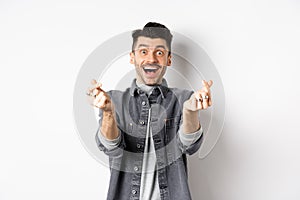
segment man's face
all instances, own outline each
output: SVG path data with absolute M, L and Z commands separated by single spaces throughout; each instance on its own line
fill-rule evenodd
M 171 56 L 167 54 L 169 54 L 169 50 L 164 39 L 156 38 L 153 39 L 151 38 L 139 36 L 137 42 L 136 41 L 134 52 L 130 52 L 130 63 L 135 65 L 137 82 L 143 84 L 150 85 L 161 84 L 164 75 L 166 71 L 167 66 L 171 66 Z

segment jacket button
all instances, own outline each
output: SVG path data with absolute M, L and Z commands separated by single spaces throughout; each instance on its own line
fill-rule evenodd
M 137 191 L 133 189 L 132 192 L 132 194 L 136 194 L 137 192 Z
M 136 166 L 134 167 L 134 171 L 138 171 L 139 168 Z
M 146 102 L 144 101 L 142 101 L 142 105 L 145 106 L 146 104 Z
M 142 146 L 139 144 L 137 144 L 137 148 L 140 148 Z
M 140 120 L 140 124 L 143 125 L 146 123 L 142 120 Z

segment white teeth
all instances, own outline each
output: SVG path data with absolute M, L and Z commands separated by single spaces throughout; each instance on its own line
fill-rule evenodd
M 151 72 L 155 73 L 158 69 L 156 68 L 151 68 L 145 67 L 144 70 L 146 73 L 150 73 Z
M 153 67 L 155 68 L 150 67 L 146 67 L 143 69 L 150 70 L 156 70 L 158 68 Z

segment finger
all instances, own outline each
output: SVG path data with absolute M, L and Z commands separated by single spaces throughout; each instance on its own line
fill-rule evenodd
M 92 92 L 93 96 L 96 96 L 101 93 L 99 92 L 103 92 L 102 91 L 98 89 L 94 89 Z
M 104 92 L 101 91 L 97 96 L 96 99 L 97 103 L 98 101 L 99 103 L 104 96 Z
M 203 105 L 203 109 L 209 108 L 208 107 L 208 99 L 209 101 L 208 97 L 209 98 L 207 93 L 203 92 L 201 94 L 203 100 L 202 105 Z
M 203 89 L 202 87 L 201 91 L 202 90 L 208 93 L 210 92 L 210 87 L 208 83 L 209 82 L 207 82 L 204 80 L 202 80 Z
M 96 98 L 95 97 L 102 91 L 98 89 L 93 89 L 89 88 L 86 93 L 86 95 Z
M 200 92 L 195 92 L 195 96 L 197 104 L 196 107 L 198 109 L 202 109 L 202 102 L 203 100 L 201 95 Z
M 204 86 L 200 91 L 202 91 L 206 93 L 209 93 L 210 91 L 209 87 L 208 86 Z
M 102 87 L 102 84 L 100 83 L 96 83 L 98 84 L 92 85 L 94 86 L 90 88 L 91 91 L 97 89 L 103 91 L 101 87 Z
M 101 100 L 103 96 L 103 92 L 100 92 L 94 99 L 94 100 L 93 104 L 97 107 L 99 107 L 99 103 Z
M 104 92 L 105 91 L 101 88 L 102 84 L 100 83 L 97 84 L 93 87 L 88 89 L 87 95 L 88 94 L 90 94 L 90 96 L 95 96 L 99 94 L 100 92 Z
M 102 92 L 99 94 L 99 98 L 97 99 L 98 103 L 97 101 L 97 107 L 99 107 L 101 109 L 106 109 L 109 102 L 109 97 L 107 96 Z
M 212 104 L 212 96 L 210 90 L 209 93 L 209 98 L 208 105 L 211 106 Z M 210 81 L 209 79 L 208 84 L 210 88 L 213 84 L 213 81 L 211 80 Z
M 90 97 L 94 96 L 93 95 L 93 94 L 90 90 L 89 88 L 86 92 L 86 95 Z
M 106 106 L 107 97 L 105 96 L 103 96 L 100 101 L 99 104 L 99 108 L 104 109 Z
M 202 84 L 204 87 L 208 87 L 209 88 L 208 82 L 207 82 L 204 80 L 202 80 Z
M 210 91 L 207 93 L 204 92 L 200 90 L 201 96 L 203 99 L 204 105 L 205 107 L 205 102 L 207 102 L 208 106 L 208 107 L 212 105 L 212 100 Z
M 195 108 L 196 110 L 197 106 L 197 99 L 195 95 L 195 93 L 194 93 L 191 98 L 191 105 L 190 103 L 191 107 L 189 108 Z
M 208 89 L 213 85 L 213 81 L 211 80 L 208 81 L 208 82 L 204 80 L 202 80 L 202 84 L 203 86 L 208 88 Z
M 197 109 L 203 109 L 202 100 L 203 99 L 198 99 L 197 102 Z
M 102 83 L 98 82 L 94 79 L 92 79 L 91 83 L 93 86 L 92 85 L 91 90 L 98 88 L 96 89 L 101 89 L 102 91 L 101 86 L 102 88 Z

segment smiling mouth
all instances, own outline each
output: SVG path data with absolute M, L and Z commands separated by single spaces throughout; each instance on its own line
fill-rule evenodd
M 148 74 L 155 74 L 161 67 L 159 65 L 155 64 L 147 64 L 149 65 L 142 66 L 145 73 Z
M 143 68 L 144 72 L 147 73 L 156 73 L 158 70 L 158 68 L 150 68 L 147 67 Z

